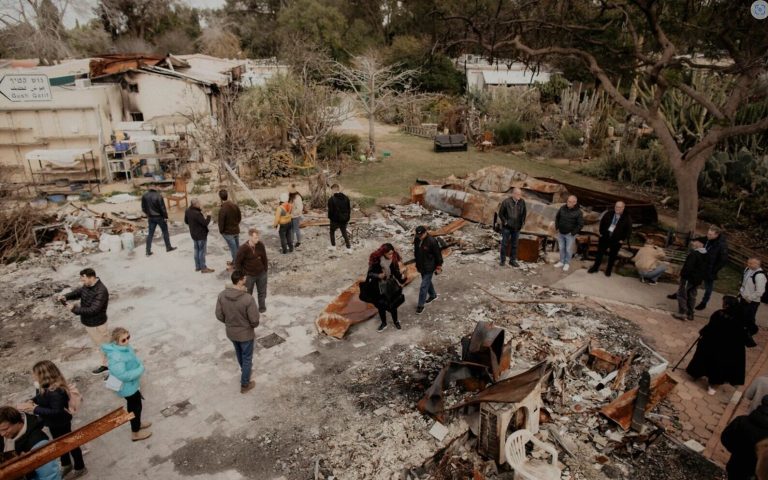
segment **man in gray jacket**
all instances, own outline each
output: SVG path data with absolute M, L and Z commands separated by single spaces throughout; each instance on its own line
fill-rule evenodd
M 583 227 L 584 223 L 583 216 L 576 197 L 572 195 L 567 198 L 567 202 L 557 211 L 555 222 L 556 235 L 560 254 L 560 261 L 553 266 L 556 268 L 563 268 L 563 271 L 568 271 L 576 236 Z
M 238 362 L 241 368 L 241 394 L 247 393 L 255 387 L 255 383 L 251 378 L 252 361 L 255 336 L 253 331 L 259 324 L 259 313 L 255 300 L 252 295 L 247 292 L 245 274 L 238 270 L 234 270 L 231 275 L 232 285 L 227 287 L 219 294 L 216 306 L 216 318 L 225 324 L 227 337 L 232 341 Z

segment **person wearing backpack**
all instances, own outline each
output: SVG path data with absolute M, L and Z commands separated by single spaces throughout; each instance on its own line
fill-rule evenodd
M 281 246 L 281 252 L 284 254 L 294 251 L 292 228 L 292 215 L 293 205 L 289 201 L 289 193 L 282 193 L 279 198 L 279 204 L 275 212 L 274 228 L 278 229 Z
M 744 272 L 742 284 L 739 291 L 739 297 L 751 334 L 757 333 L 756 316 L 758 308 L 761 302 L 768 302 L 768 295 L 766 295 L 766 282 L 768 278 L 765 271 L 761 267 L 761 261 L 757 258 L 749 258 L 747 261 L 747 267 Z
M 71 423 L 74 414 L 81 398 L 74 388 L 69 385 L 61 372 L 55 364 L 47 359 L 35 364 L 32 370 L 36 388 L 36 395 L 29 401 L 17 407 L 20 411 L 33 414 L 41 418 L 45 426 L 49 428 L 52 438 L 56 439 L 72 431 Z M 62 469 L 62 476 L 67 478 L 67 480 L 81 477 L 87 473 L 81 449 L 78 447 L 60 457 Z
M 351 215 L 351 204 L 349 198 L 341 192 L 339 184 L 334 184 L 331 188 L 333 194 L 329 199 L 327 204 L 328 212 L 328 217 L 330 221 L 330 236 L 331 246 L 327 248 L 330 251 L 336 251 L 336 241 L 335 234 L 337 229 L 341 231 L 343 237 L 346 245 L 347 253 L 352 253 L 351 245 L 347 228 Z

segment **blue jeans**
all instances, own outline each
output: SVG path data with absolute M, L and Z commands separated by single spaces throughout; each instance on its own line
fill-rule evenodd
M 434 273 L 421 273 L 421 283 L 419 291 L 418 302 L 418 306 L 424 306 L 427 298 L 432 298 L 436 297 L 436 293 L 433 285 L 432 280 Z
M 656 268 L 650 271 L 646 272 L 638 272 L 640 277 L 650 281 L 657 281 L 660 276 L 667 270 L 667 266 L 663 264 L 659 264 Z
M 201 270 L 207 268 L 205 260 L 207 240 L 193 240 L 194 248 L 194 258 L 195 262 L 196 270 Z
M 167 250 L 171 249 L 168 227 L 165 219 L 161 217 L 148 217 L 148 232 L 146 240 L 146 252 L 147 254 L 151 253 L 151 248 L 154 235 L 157 226 L 160 227 L 165 245 Z
M 301 230 L 300 228 L 300 224 L 304 217 L 298 216 L 300 217 L 292 217 L 292 232 L 295 237 L 295 244 L 301 243 L 302 238 Z
M 711 297 L 713 291 L 714 285 L 714 279 L 710 280 L 705 279 L 703 283 L 704 287 L 704 293 L 700 303 L 707 304 Z
M 563 234 L 558 232 L 557 235 L 558 246 L 560 255 L 560 263 L 567 265 L 569 264 L 573 254 L 573 248 L 575 241 L 575 235 L 571 234 Z
M 235 259 L 237 252 L 239 248 L 239 234 L 221 234 L 227 244 L 231 254 L 233 263 Z
M 513 231 L 507 228 L 502 228 L 502 236 L 500 248 L 500 262 L 502 265 L 505 263 L 507 247 L 511 244 L 510 254 L 509 256 L 510 262 L 516 261 L 518 241 L 520 232 L 518 231 Z
M 250 383 L 251 377 L 252 364 L 253 356 L 254 340 L 240 342 L 232 340 L 235 350 L 238 363 L 241 368 L 241 378 L 240 380 L 241 386 L 246 386 Z

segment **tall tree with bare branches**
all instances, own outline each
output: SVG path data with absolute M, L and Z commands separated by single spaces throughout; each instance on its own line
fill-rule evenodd
M 4 49 L 13 55 L 38 58 L 41 64 L 48 65 L 55 63 L 69 55 L 70 51 L 66 37 L 66 32 L 62 22 L 64 14 L 70 5 L 70 0 L 19 0 L 15 2 L 4 0 L 0 5 L 0 35 L 0 40 L 4 45 Z
M 446 23 L 440 45 L 449 50 L 466 49 L 483 52 L 492 57 L 514 58 L 528 62 L 578 63 L 586 76 L 593 78 L 608 95 L 629 114 L 641 118 L 653 129 L 673 170 L 679 195 L 677 230 L 681 233 L 694 232 L 699 204 L 697 181 L 705 163 L 720 143 L 734 136 L 754 134 L 768 129 L 768 117 L 741 124 L 738 113 L 751 103 L 765 100 L 768 93 L 765 83 L 768 58 L 768 27 L 750 15 L 750 2 L 739 0 L 480 0 L 471 4 L 449 0 L 435 14 Z M 669 95 L 683 95 L 706 111 L 705 128 L 700 135 L 693 135 L 678 126 L 668 110 Z M 692 79 L 697 71 L 709 72 L 725 85 L 725 95 L 712 96 L 709 91 L 696 90 Z M 634 95 L 619 88 L 637 82 L 651 95 Z
M 377 114 L 399 101 L 406 98 L 403 93 L 413 91 L 409 81 L 419 72 L 415 69 L 401 69 L 399 64 L 384 65 L 378 53 L 371 51 L 365 54 L 354 57 L 349 66 L 336 61 L 332 62 L 332 81 L 352 90 L 357 104 L 367 116 L 369 125 L 369 151 L 374 154 L 376 150 L 375 137 L 375 119 Z

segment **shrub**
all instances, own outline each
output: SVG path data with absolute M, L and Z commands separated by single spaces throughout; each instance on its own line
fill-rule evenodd
M 345 154 L 355 158 L 361 153 L 361 146 L 362 142 L 360 136 L 356 134 L 331 132 L 321 142 L 318 146 L 318 158 L 325 161 L 336 160 L 340 155 Z
M 540 93 L 540 99 L 542 104 L 553 103 L 559 103 L 562 91 L 567 88 L 570 84 L 565 78 L 557 74 L 551 76 L 549 81 L 545 83 L 537 82 L 534 84 Z
M 571 127 L 565 126 L 560 131 L 560 135 L 567 144 L 576 147 L 580 146 L 583 144 L 585 136 L 579 129 Z
M 646 185 L 653 187 L 676 187 L 673 173 L 660 148 L 656 147 L 649 150 L 633 149 L 626 148 L 619 155 L 610 155 L 580 169 L 580 173 L 603 179 L 615 180 L 641 186 Z
M 530 130 L 530 126 L 526 124 L 513 120 L 507 120 L 496 125 L 493 130 L 495 141 L 497 145 L 503 145 L 518 144 L 523 141 Z

